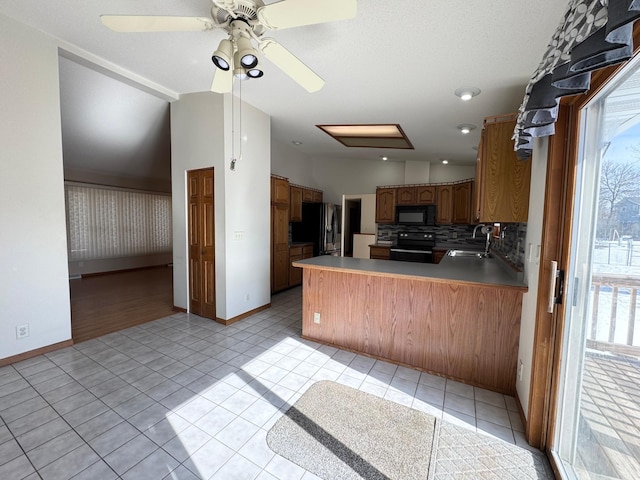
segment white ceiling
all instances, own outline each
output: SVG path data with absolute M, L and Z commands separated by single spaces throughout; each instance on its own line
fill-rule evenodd
M 378 160 L 383 153 L 393 160 L 450 160 L 452 164 L 474 162 L 483 117 L 516 111 L 520 104 L 527 81 L 537 67 L 569 1 L 547 0 L 392 0 L 359 0 L 356 19 L 279 31 L 267 32 L 323 77 L 327 83 L 320 92 L 309 94 L 264 59 L 265 77 L 243 82 L 242 99 L 272 116 L 272 137 L 309 155 Z M 220 31 L 179 33 L 115 33 L 102 26 L 99 14 L 136 14 L 209 16 L 210 0 L 109 0 L 60 0 L 45 2 L 38 0 L 0 0 L 0 12 L 48 33 L 178 94 L 209 90 L 214 69 L 210 56 L 224 34 Z M 314 126 L 341 123 L 400 123 L 416 150 L 347 149 Z M 460 86 L 476 86 L 483 94 L 464 104 L 452 93 Z M 455 127 L 462 123 L 475 123 L 479 127 L 468 136 L 462 136 Z M 290 145 L 293 140 L 303 141 L 301 146 Z

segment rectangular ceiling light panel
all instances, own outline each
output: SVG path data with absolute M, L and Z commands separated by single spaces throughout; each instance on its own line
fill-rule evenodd
M 414 148 L 402 129 L 399 124 L 356 124 L 352 125 L 316 125 L 319 128 L 342 144 L 348 147 L 381 148 L 412 149 Z

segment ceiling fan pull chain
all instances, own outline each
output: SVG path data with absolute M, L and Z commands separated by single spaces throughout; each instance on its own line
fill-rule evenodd
M 233 92 L 233 86 L 231 91 L 232 99 L 231 98 L 232 107 L 231 117 L 232 123 L 232 158 L 230 164 L 230 170 L 235 171 L 236 158 L 235 157 L 235 104 Z M 236 82 L 232 79 L 232 85 Z
M 239 149 L 239 154 L 238 158 L 242 160 L 242 140 L 243 142 L 242 133 L 242 84 L 243 80 L 239 78 L 239 102 L 240 100 L 239 109 L 239 142 L 240 146 Z

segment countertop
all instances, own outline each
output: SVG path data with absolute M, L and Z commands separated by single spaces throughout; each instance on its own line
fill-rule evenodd
M 439 264 L 434 264 L 368 259 L 360 259 L 348 257 L 326 256 L 320 256 L 294 262 L 294 266 L 305 268 L 310 268 L 385 276 L 396 276 L 443 282 L 449 282 L 454 281 L 462 283 L 488 285 L 506 288 L 511 288 L 526 291 L 527 287 L 519 275 L 500 259 L 495 257 L 482 259 L 471 257 L 455 257 L 445 256 Z

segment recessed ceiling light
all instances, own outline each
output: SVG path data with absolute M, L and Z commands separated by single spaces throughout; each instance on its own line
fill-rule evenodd
M 446 165 L 450 162 L 448 160 L 444 159 L 443 161 L 442 159 L 442 164 Z
M 476 87 L 462 87 L 455 90 L 454 94 L 464 101 L 467 101 L 480 94 L 481 90 Z
M 303 142 L 295 140 L 291 142 L 293 143 L 291 144 L 298 145 L 302 145 L 303 143 Z
M 388 157 L 384 156 L 379 157 L 384 161 L 387 161 L 388 159 Z
M 456 127 L 461 131 L 462 134 L 468 134 L 473 130 L 477 128 L 475 125 L 471 124 L 461 124 Z

